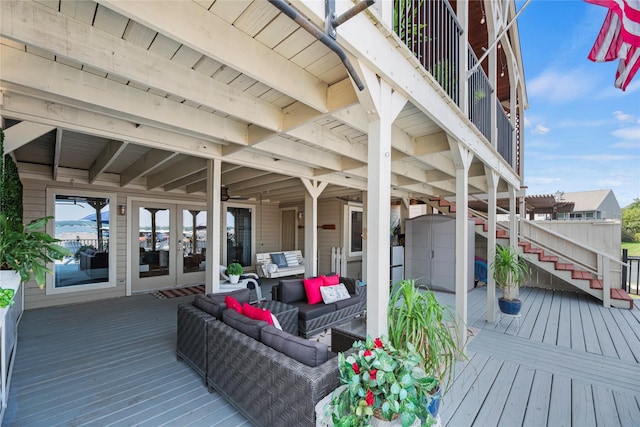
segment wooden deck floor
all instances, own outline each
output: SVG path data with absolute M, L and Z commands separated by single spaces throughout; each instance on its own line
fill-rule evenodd
M 127 425 L 212 426 L 224 427 L 249 426 L 249 422 L 217 394 L 209 394 L 198 376 L 175 356 L 176 305 L 194 297 L 161 300 L 149 295 L 138 296 L 84 304 L 26 311 L 20 325 L 16 362 L 4 426 L 123 426 Z M 469 326 L 480 330 L 468 346 L 469 363 L 459 364 L 450 392 L 445 396 L 441 412 L 443 424 L 451 426 L 640 426 L 640 310 L 605 309 L 596 301 L 586 296 L 528 288 L 522 291 L 523 313 L 519 332 L 514 321 L 486 324 L 486 291 L 481 288 L 469 293 Z M 442 301 L 453 304 L 454 295 L 437 294 Z

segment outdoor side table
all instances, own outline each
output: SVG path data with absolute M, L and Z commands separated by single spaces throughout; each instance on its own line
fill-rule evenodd
M 254 305 L 257 307 L 269 310 L 278 320 L 283 330 L 297 336 L 298 334 L 298 315 L 299 309 L 297 307 L 277 301 L 269 300 L 265 300 Z

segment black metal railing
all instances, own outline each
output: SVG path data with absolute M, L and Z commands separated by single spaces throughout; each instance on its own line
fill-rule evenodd
M 496 100 L 497 124 L 497 150 L 501 155 L 512 167 L 517 172 L 515 164 L 514 165 L 515 160 L 513 156 L 513 132 L 514 128 L 512 125 L 508 116 L 500 104 L 499 100 Z
M 463 30 L 448 0 L 395 0 L 393 21 L 394 31 L 420 62 L 424 68 L 430 73 L 456 104 L 460 107 L 459 86 L 459 78 L 464 75 L 460 71 L 459 59 L 460 39 Z
M 475 71 L 468 79 L 468 90 L 469 98 L 468 102 L 469 114 L 469 118 L 488 141 L 491 141 L 491 96 L 493 89 L 482 67 L 477 67 Z M 470 69 L 477 65 L 478 59 L 472 49 L 468 48 L 468 63 Z
M 622 249 L 622 262 L 629 266 L 623 266 L 622 273 L 622 289 L 625 289 L 630 294 L 640 295 L 640 257 L 636 256 L 628 256 L 628 249 Z

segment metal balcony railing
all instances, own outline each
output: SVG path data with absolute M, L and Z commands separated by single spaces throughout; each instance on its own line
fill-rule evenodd
M 489 141 L 491 141 L 491 96 L 493 89 L 482 67 L 478 67 L 468 80 L 468 93 L 469 97 L 468 104 L 469 112 L 468 117 L 473 122 L 476 127 L 485 137 Z M 468 64 L 470 69 L 477 64 L 478 59 L 472 49 L 468 48 Z
M 463 31 L 452 8 L 447 0 L 394 0 L 394 30 L 399 37 L 421 63 L 424 68 L 430 73 L 456 104 L 460 107 L 459 90 L 459 77 L 465 73 L 461 73 L 459 63 L 459 49 L 460 37 Z
M 394 31 L 403 42 L 459 108 L 461 108 L 460 87 L 466 77 L 466 70 L 460 70 L 460 40 L 463 30 L 448 0 L 394 0 L 394 12 L 393 19 Z M 468 117 L 491 145 L 491 109 L 495 108 L 497 116 L 497 149 L 509 164 L 518 172 L 512 153 L 514 149 L 513 128 L 499 102 L 492 106 L 491 95 L 494 90 L 481 66 L 468 78 Z M 470 70 L 477 62 L 477 58 L 472 49 L 468 49 L 468 66 Z
M 515 161 L 513 154 L 513 132 L 514 128 L 511 123 L 509 118 L 500 104 L 499 100 L 496 100 L 497 122 L 497 148 L 502 157 L 511 165 L 514 170 L 517 170 L 514 163 Z

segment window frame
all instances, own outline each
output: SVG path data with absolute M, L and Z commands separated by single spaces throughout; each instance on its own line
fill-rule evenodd
M 347 233 L 346 240 L 348 252 L 348 257 L 361 257 L 363 253 L 364 241 L 362 237 L 364 226 L 364 221 L 363 208 L 356 206 L 347 206 L 346 213 Z M 353 251 L 353 223 L 354 213 L 359 213 L 362 215 L 360 233 L 360 243 L 361 251 Z
M 47 216 L 54 216 L 53 220 L 48 222 L 46 228 L 47 233 L 51 235 L 55 235 L 56 196 L 60 195 L 97 197 L 109 199 L 109 281 L 61 287 L 55 287 L 55 267 L 54 263 L 47 264 L 53 273 L 46 275 L 45 295 L 52 295 L 90 291 L 99 289 L 114 288 L 117 286 L 117 259 L 116 255 L 119 242 L 116 231 L 118 218 L 117 209 L 117 194 L 112 192 L 98 192 L 89 190 L 85 190 L 66 188 L 47 188 L 46 193 L 46 197 L 47 203 L 46 208 Z

